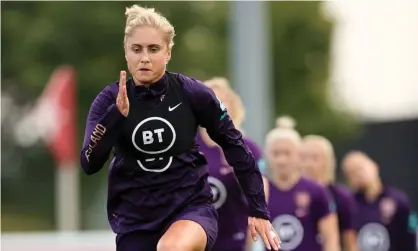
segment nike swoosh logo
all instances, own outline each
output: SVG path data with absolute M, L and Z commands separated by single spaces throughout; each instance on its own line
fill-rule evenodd
M 183 103 L 180 103 L 176 105 L 177 106 L 171 107 L 169 105 L 168 110 L 171 112 L 172 111 L 182 104 Z

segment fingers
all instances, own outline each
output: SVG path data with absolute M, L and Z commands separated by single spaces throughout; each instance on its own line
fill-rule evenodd
M 279 250 L 280 246 L 280 240 L 278 235 L 274 229 L 269 221 L 262 219 L 251 219 L 250 217 L 249 224 L 249 225 L 254 242 L 255 241 L 254 237 L 258 234 L 262 239 L 266 248 L 269 250 Z M 256 233 L 253 232 L 255 229 Z
M 249 227 L 252 239 L 254 240 L 252 241 L 257 241 L 257 232 L 255 226 L 254 220 L 251 220 L 250 218 L 249 223 Z
M 251 217 L 249 219 L 249 226 L 253 240 L 256 241 L 257 239 L 257 234 L 260 235 L 260 236 L 264 243 L 265 247 L 269 250 L 271 250 L 271 245 L 270 245 L 268 237 L 267 237 L 265 229 L 267 229 L 265 226 L 265 222 L 269 222 L 262 219 L 259 219 Z
M 280 238 L 279 236 L 274 229 L 272 230 L 270 230 L 270 234 L 273 239 L 273 241 L 272 245 L 274 249 L 275 250 L 279 250 L 280 248 Z
M 126 73 L 125 71 L 121 71 L 120 74 L 119 87 L 118 98 L 121 98 L 126 96 Z
M 122 94 L 124 98 L 125 102 L 127 99 L 127 93 L 126 84 L 125 84 L 122 89 Z
M 120 77 L 119 86 L 122 87 L 126 87 L 126 71 L 121 71 L 120 73 Z
M 279 238 L 277 234 L 274 230 L 270 230 L 268 229 L 273 229 L 267 226 L 265 232 L 266 230 L 266 236 L 267 234 L 268 241 L 273 249 L 274 250 L 279 250 L 280 245 Z
M 280 249 L 280 245 L 281 243 L 280 238 L 276 231 L 274 229 L 270 232 L 274 233 L 275 237 L 273 237 L 274 242 L 277 248 L 278 251 Z
M 259 233 L 265 245 L 268 250 L 271 250 L 271 246 L 268 238 L 268 234 L 266 235 L 267 234 L 263 231 L 259 231 Z
M 121 113 L 122 113 L 126 118 L 129 112 L 129 100 L 127 95 L 126 78 L 126 71 L 121 71 L 120 74 L 119 86 L 119 90 L 116 99 L 116 105 Z
M 275 247 L 277 247 L 276 251 L 277 250 L 281 249 L 280 248 L 280 243 L 281 243 L 279 238 L 277 234 L 277 237 L 273 239 L 274 241 Z

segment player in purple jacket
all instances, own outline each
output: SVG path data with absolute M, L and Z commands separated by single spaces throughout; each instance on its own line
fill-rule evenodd
M 415 233 L 417 225 L 417 220 L 416 216 L 411 209 L 408 199 L 405 193 L 393 187 L 383 185 L 380 178 L 377 164 L 364 153 L 358 151 L 354 151 L 347 154 L 343 160 L 342 165 L 344 173 L 351 187 L 356 191 L 355 198 L 357 205 L 357 213 L 355 219 L 355 227 L 358 232 L 357 237 L 358 244 L 361 251 L 415 251 Z
M 337 219 L 335 213 L 335 209 L 327 190 L 316 182 L 301 176 L 300 166 L 300 145 L 301 139 L 299 133 L 293 129 L 294 123 L 290 117 L 278 118 L 277 126 L 267 134 L 265 149 L 266 162 L 268 169 L 270 182 L 268 202 L 268 206 L 273 224 L 281 239 L 281 250 L 288 251 L 340 251 Z
M 204 156 L 199 153 L 195 140 L 198 125 L 206 129 L 211 139 L 221 146 L 228 162 L 234 169 L 235 174 L 249 203 L 249 222 L 252 235 L 260 234 L 268 248 L 278 249 L 279 239 L 270 223 L 264 192 L 263 180 L 253 155 L 242 139 L 241 133 L 235 128 L 224 106 L 211 89 L 203 85 L 200 81 L 178 74 L 167 72 L 166 66 L 170 59 L 175 32 L 168 20 L 152 9 L 143 8 L 136 5 L 126 9 L 126 22 L 124 42 L 125 57 L 132 78 L 127 79 L 126 72 L 121 71 L 119 82 L 106 86 L 93 101 L 87 120 L 84 141 L 81 153 L 81 165 L 86 174 L 93 174 L 99 171 L 108 159 L 113 148 L 114 157 L 109 168 L 108 201 L 107 205 L 108 219 L 113 230 L 117 234 L 116 243 L 117 251 L 159 250 L 164 251 L 179 250 L 184 251 L 211 250 L 217 235 L 217 214 L 212 202 L 212 193 L 207 179 L 208 173 Z
M 330 141 L 324 137 L 317 135 L 308 135 L 303 138 L 301 149 L 301 166 L 305 176 L 313 179 L 328 189 L 335 203 L 338 219 L 340 238 L 344 251 L 357 251 L 358 249 L 356 239 L 356 234 L 354 226 L 355 207 L 355 203 L 352 193 L 345 187 L 335 183 L 335 157 L 333 147 Z
M 199 149 L 205 156 L 208 163 L 209 175 L 208 179 L 212 189 L 214 197 L 214 205 L 217 210 L 219 218 L 218 222 L 219 232 L 213 250 L 226 251 L 245 251 L 247 244 L 247 233 L 248 227 L 247 216 L 248 204 L 236 179 L 233 173 L 233 169 L 229 166 L 220 147 L 209 137 L 204 128 L 200 128 L 197 138 Z M 211 88 L 220 99 L 225 106 L 236 128 L 241 131 L 241 126 L 245 118 L 245 111 L 241 100 L 237 93 L 231 89 L 228 80 L 224 78 L 216 77 L 204 82 L 205 85 Z M 244 136 L 244 141 L 252 152 L 257 162 L 262 159 L 262 152 L 255 142 Z M 267 179 L 263 178 L 266 190 L 268 183 Z M 266 196 L 268 191 L 265 190 Z

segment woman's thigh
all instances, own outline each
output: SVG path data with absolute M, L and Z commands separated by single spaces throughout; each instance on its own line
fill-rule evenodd
M 116 241 L 117 251 L 156 251 L 156 247 L 158 242 L 161 237 L 161 234 L 153 232 L 139 231 L 136 231 L 125 234 L 119 235 L 116 237 Z
M 174 218 L 166 231 L 159 241 L 157 247 L 157 251 L 210 251 L 214 245 L 217 235 L 218 230 L 217 221 L 217 214 L 215 209 L 212 205 L 208 205 L 193 206 L 189 206 Z

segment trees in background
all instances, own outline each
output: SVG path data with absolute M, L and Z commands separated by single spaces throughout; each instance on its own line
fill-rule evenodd
M 349 136 L 356 128 L 350 115 L 337 110 L 331 106 L 329 98 L 329 81 L 331 48 L 331 37 L 333 30 L 332 20 L 328 20 L 322 13 L 322 6 L 320 2 L 271 2 L 272 30 L 271 34 L 272 40 L 273 64 L 275 99 L 276 115 L 287 114 L 295 118 L 297 122 L 297 129 L 303 134 L 310 134 L 314 133 L 324 135 L 335 140 Z
M 86 117 L 92 100 L 104 86 L 118 80 L 119 71 L 126 68 L 123 52 L 123 33 L 125 22 L 124 10 L 126 6 L 130 6 L 134 2 L 2 2 L 2 92 L 11 92 L 18 103 L 25 103 L 29 100 L 34 100 L 41 92 L 53 69 L 60 64 L 71 64 L 76 68 L 78 76 L 78 111 L 79 141 L 81 145 Z M 298 129 L 303 133 L 319 133 L 335 138 L 346 135 L 352 127 L 350 117 L 334 111 L 327 98 L 331 33 L 333 24 L 322 15 L 320 2 L 271 2 L 271 43 L 274 62 L 274 88 L 276 114 L 290 114 L 298 120 Z M 228 2 L 140 2 L 145 6 L 154 7 L 171 21 L 176 29 L 175 44 L 169 70 L 182 73 L 204 80 L 214 75 L 223 76 L 227 75 L 227 42 Z M 2 196 L 3 214 L 11 216 L 11 212 L 17 215 L 21 222 L 3 220 L 2 229 L 7 230 L 18 226 L 19 230 L 30 229 L 53 229 L 53 194 L 52 161 L 44 161 L 50 156 L 39 145 L 36 150 L 18 149 L 14 146 L 7 149 L 14 149 L 6 163 L 2 163 L 3 170 L 19 164 L 20 172 L 6 180 L 2 188 L 11 192 L 22 191 L 12 196 Z M 86 178 L 82 174 L 83 212 L 87 211 L 101 181 L 106 178 L 107 172 L 103 171 L 98 175 Z M 2 143 L 12 144 L 11 142 L 2 139 Z M 2 155 L 6 151 L 3 144 Z M 41 193 L 43 198 L 36 199 Z

